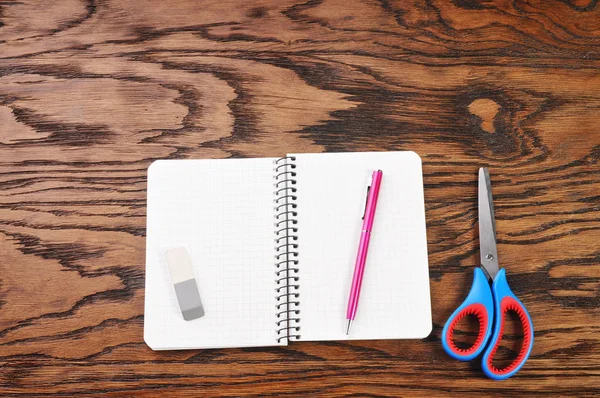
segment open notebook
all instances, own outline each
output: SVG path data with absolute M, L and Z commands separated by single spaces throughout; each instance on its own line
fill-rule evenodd
M 319 341 L 323 340 L 424 338 L 432 331 L 421 159 L 413 152 L 365 152 L 350 153 L 291 154 L 284 158 L 204 160 L 158 160 L 148 170 L 148 200 L 144 340 L 154 350 L 286 345 L 293 340 Z M 361 229 L 366 190 L 372 171 L 378 169 L 384 171 L 357 315 L 350 336 L 345 335 L 346 310 Z M 189 254 L 205 312 L 202 318 L 189 321 L 183 319 L 164 254 L 173 247 L 185 247 Z

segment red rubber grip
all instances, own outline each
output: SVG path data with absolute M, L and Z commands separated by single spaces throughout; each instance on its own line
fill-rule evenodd
M 525 311 L 518 302 L 508 295 L 502 299 L 500 306 L 501 311 L 500 328 L 499 334 L 494 346 L 489 355 L 487 366 L 494 374 L 501 375 L 507 374 L 513 370 L 524 360 L 528 350 L 529 345 L 531 344 L 532 332 Z M 524 335 L 522 345 L 518 355 L 513 362 L 504 368 L 500 369 L 492 365 L 494 356 L 499 346 L 503 336 L 506 315 L 508 311 L 514 311 L 518 316 L 522 326 Z
M 483 344 L 488 322 L 487 310 L 483 304 L 475 303 L 466 307 L 455 316 L 448 327 L 447 340 L 448 346 L 455 354 L 463 356 L 472 354 Z M 479 324 L 479 331 L 476 339 L 472 346 L 466 349 L 463 349 L 456 346 L 453 340 L 453 336 L 455 328 L 459 321 L 469 315 L 474 315 L 477 317 Z

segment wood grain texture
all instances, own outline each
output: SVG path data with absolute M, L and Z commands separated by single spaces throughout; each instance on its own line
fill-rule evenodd
M 453 0 L 413 0 L 205 1 L 21 0 L 0 3 L 0 396 L 25 395 L 283 395 L 472 396 L 591 396 L 600 394 L 600 132 L 600 7 L 596 0 Z M 414 150 L 423 157 L 434 329 L 425 341 L 389 341 L 294 343 L 290 347 L 172 352 L 152 352 L 142 341 L 143 322 L 146 168 L 154 159 L 277 156 L 290 152 L 353 151 L 363 150 Z M 516 377 L 500 383 L 485 379 L 477 363 L 458 363 L 444 354 L 439 339 L 443 323 L 467 293 L 478 258 L 476 219 L 477 167 L 492 168 L 501 263 L 508 267 L 509 283 L 530 311 L 537 334 L 531 359 Z

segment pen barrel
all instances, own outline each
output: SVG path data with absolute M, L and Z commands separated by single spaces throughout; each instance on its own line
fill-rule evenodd
M 367 257 L 368 249 L 371 233 L 363 230 L 361 236 L 356 260 L 347 309 L 347 319 L 354 319 L 357 309 L 360 295 L 363 276 Z
M 382 171 L 375 171 L 372 177 L 372 181 L 367 198 L 366 207 L 363 224 L 363 231 L 365 230 L 371 232 L 373 226 L 380 188 L 382 177 Z

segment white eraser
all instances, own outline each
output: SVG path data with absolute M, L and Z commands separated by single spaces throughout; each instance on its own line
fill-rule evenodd
M 176 293 L 179 305 L 185 320 L 192 320 L 204 316 L 204 311 L 194 275 L 191 261 L 186 249 L 182 247 L 171 249 L 166 252 L 167 261 Z
M 194 279 L 194 275 L 191 261 L 186 249 L 183 246 L 178 248 L 171 249 L 166 252 L 166 256 L 172 279 L 173 284 L 181 283 L 187 280 Z

